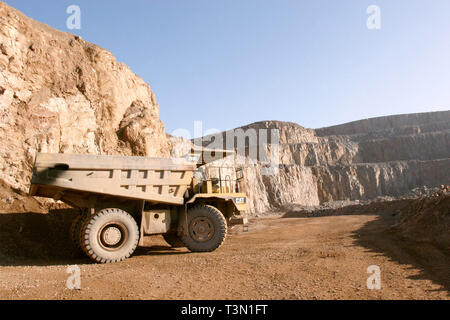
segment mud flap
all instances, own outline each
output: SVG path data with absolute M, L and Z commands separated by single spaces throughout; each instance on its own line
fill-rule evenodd
M 138 246 L 143 246 L 144 244 L 144 213 L 145 201 L 142 201 L 140 207 L 139 206 L 140 216 L 140 222 L 139 227 L 140 231 L 139 238 Z
M 243 232 L 248 232 L 249 223 L 248 221 L 248 217 L 246 216 L 232 216 L 230 219 L 230 225 L 234 226 L 238 225 L 242 225 L 243 229 Z
M 178 236 L 181 237 L 188 235 L 188 222 L 187 218 L 188 212 L 188 207 L 186 203 L 184 206 L 184 210 L 180 210 L 178 226 L 177 233 Z
M 138 246 L 144 246 L 144 233 L 143 224 L 141 221 L 140 230 L 140 237 L 139 241 Z

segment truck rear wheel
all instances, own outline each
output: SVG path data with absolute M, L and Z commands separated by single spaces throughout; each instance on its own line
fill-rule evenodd
M 123 261 L 133 254 L 137 246 L 139 239 L 139 230 L 136 221 L 131 215 L 124 211 L 119 209 L 103 209 L 92 216 L 85 219 L 81 231 L 80 242 L 84 252 L 94 261 L 98 263 L 110 263 Z
M 163 237 L 166 242 L 174 248 L 180 248 L 185 247 L 185 245 L 181 239 L 177 234 L 173 234 L 171 233 L 169 234 L 163 234 Z
M 70 228 L 70 238 L 73 245 L 77 252 L 82 253 L 83 253 L 83 251 L 80 240 L 80 234 L 83 221 L 83 216 L 79 214 L 73 221 Z
M 182 237 L 181 239 L 188 249 L 194 252 L 210 252 L 215 250 L 220 247 L 226 238 L 227 230 L 227 223 L 222 213 L 215 207 L 207 205 L 198 205 L 188 211 L 188 219 L 187 223 L 188 227 L 187 234 Z

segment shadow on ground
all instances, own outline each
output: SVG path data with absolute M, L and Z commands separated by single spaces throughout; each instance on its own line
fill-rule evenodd
M 183 249 L 175 249 L 169 246 L 157 245 L 153 246 L 139 246 L 136 250 L 133 256 L 137 256 L 156 255 L 177 255 L 188 254 L 192 254 L 191 252 L 187 251 L 180 251 Z
M 46 214 L 30 212 L 26 213 L 14 213 L 0 214 L 0 266 L 39 266 L 62 265 L 75 265 L 92 264 L 91 260 L 76 250 L 71 242 L 69 235 L 70 226 L 77 214 L 77 209 L 61 209 L 59 210 L 52 210 Z M 188 253 L 181 250 L 174 249 L 168 245 L 149 245 L 136 248 L 134 256 L 155 255 L 175 255 Z
M 290 218 L 313 217 L 347 215 L 378 215 L 377 219 L 367 223 L 361 228 L 353 233 L 354 245 L 360 246 L 371 252 L 385 256 L 394 261 L 407 266 L 418 271 L 417 275 L 409 278 L 416 280 L 429 279 L 442 287 L 442 291 L 450 292 L 450 252 L 447 247 L 438 242 L 432 240 L 440 235 L 431 235 L 429 240 L 416 241 L 416 234 L 399 228 L 399 221 L 405 217 L 405 211 L 415 215 L 414 205 L 417 201 L 413 199 L 402 199 L 390 201 L 379 201 L 367 204 L 359 204 L 338 208 L 326 208 L 316 211 L 305 209 L 289 210 L 282 218 Z M 446 206 L 433 208 L 433 210 L 446 210 Z M 447 231 L 438 229 L 440 233 Z
M 0 265 L 5 266 L 62 265 L 81 263 L 87 263 L 90 261 L 82 258 L 77 253 L 69 239 L 69 232 L 70 226 L 77 213 L 76 209 L 62 209 L 58 210 L 53 210 L 46 214 L 30 212 L 26 213 L 14 213 L 0 214 Z
M 372 252 L 386 256 L 391 260 L 407 266 L 418 271 L 416 275 L 408 277 L 414 280 L 421 280 L 428 279 L 441 286 L 443 291 L 450 293 L 450 254 L 440 244 L 429 241 L 414 241 L 403 236 L 399 235 L 398 229 L 394 226 L 397 221 L 389 214 L 384 213 L 379 215 L 379 218 L 371 222 L 367 223 L 353 234 L 355 245 L 361 246 Z

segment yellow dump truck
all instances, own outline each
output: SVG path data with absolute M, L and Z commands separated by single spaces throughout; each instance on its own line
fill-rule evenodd
M 29 195 L 55 199 L 79 209 L 80 214 L 72 223 L 70 236 L 75 246 L 96 262 L 101 263 L 119 262 L 131 256 L 138 245 L 142 243 L 144 236 L 155 235 L 162 235 L 167 242 L 174 247 L 186 247 L 193 252 L 211 252 L 221 246 L 225 239 L 229 228 L 236 224 L 246 225 L 247 197 L 244 191 L 242 170 L 234 168 L 208 167 L 206 163 L 193 161 L 187 158 L 171 159 L 139 157 L 52 154 L 38 154 L 35 161 Z M 219 172 L 216 176 L 211 171 Z

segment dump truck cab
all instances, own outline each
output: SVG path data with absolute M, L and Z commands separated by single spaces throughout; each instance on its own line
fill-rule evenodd
M 243 167 L 236 165 L 234 159 L 235 153 L 233 150 L 215 149 L 210 149 L 202 147 L 192 147 L 187 158 L 197 163 L 197 169 L 194 173 L 190 192 L 193 194 L 186 203 L 188 205 L 196 203 L 204 203 L 212 205 L 218 208 L 225 216 L 230 227 L 236 225 L 243 225 L 245 231 L 248 226 L 247 212 L 248 208 L 247 202 L 246 186 Z M 223 161 L 231 158 L 233 161 Z
M 242 167 L 222 166 L 204 165 L 195 170 L 192 182 L 192 189 L 193 196 L 186 202 L 187 204 L 200 203 L 205 203 L 210 204 L 218 208 L 228 219 L 229 226 L 240 224 L 246 227 L 248 223 L 247 216 L 247 196 L 245 192 L 244 176 Z
M 214 166 L 213 162 L 197 161 L 187 158 L 172 159 L 141 157 L 54 154 L 38 154 L 34 165 L 29 194 L 33 196 L 44 197 L 62 201 L 71 206 L 79 209 L 79 214 L 74 220 L 70 229 L 70 236 L 76 249 L 84 253 L 94 261 L 100 263 L 108 263 L 121 261 L 131 256 L 139 243 L 143 244 L 144 236 L 162 235 L 171 247 L 186 247 L 193 252 L 212 252 L 222 245 L 230 228 L 238 223 L 247 227 L 247 198 L 244 188 L 242 169 L 233 167 Z
M 186 191 L 185 214 L 177 215 L 179 219 L 175 235 L 174 230 L 163 235 L 167 242 L 177 246 L 183 246 L 179 240 L 189 234 L 191 238 L 206 236 L 210 232 L 215 228 L 211 223 L 205 220 L 200 222 L 201 227 L 197 228 L 195 232 L 190 231 L 198 225 L 190 222 L 189 212 L 203 210 L 206 215 L 210 215 L 212 210 L 225 218 L 227 230 L 240 225 L 244 231 L 248 231 L 248 222 L 247 213 L 248 209 L 247 200 L 247 195 L 245 191 L 245 180 L 243 168 L 238 166 L 227 164 L 220 164 L 220 160 L 234 155 L 234 151 L 202 148 L 193 148 L 190 153 L 184 157 L 196 163 L 197 169 L 194 171 L 190 188 Z M 216 156 L 210 157 L 211 153 Z M 217 155 L 219 160 L 217 164 Z

